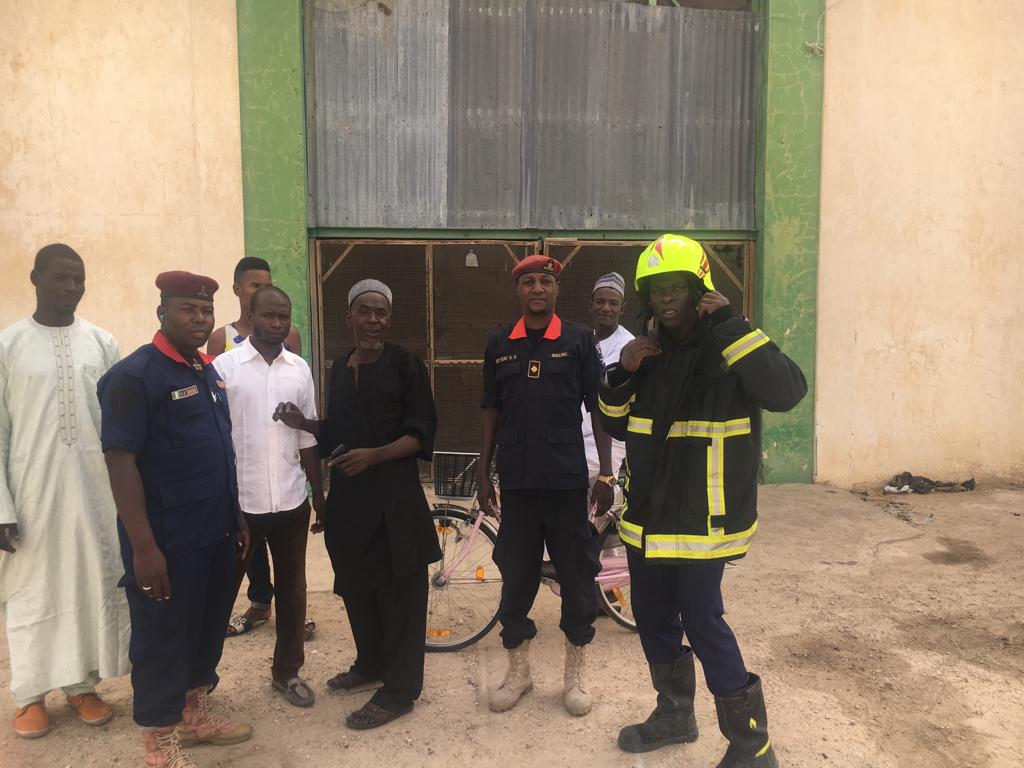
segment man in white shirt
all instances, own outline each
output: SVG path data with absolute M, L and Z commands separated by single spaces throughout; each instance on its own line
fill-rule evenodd
M 619 273 L 612 272 L 598 278 L 592 291 L 591 306 L 592 321 L 598 348 L 605 367 L 618 362 L 621 348 L 635 336 L 619 324 L 625 308 L 625 281 Z M 599 476 L 599 458 L 590 420 L 585 412 L 582 427 L 591 485 Z M 622 441 L 612 440 L 612 467 L 613 475 L 610 479 L 600 478 L 614 487 L 622 463 L 625 457 L 625 446 Z
M 252 333 L 241 345 L 216 357 L 215 366 L 225 382 L 232 425 L 232 440 L 235 448 L 240 505 L 251 532 L 252 552 L 265 538 L 274 564 L 277 605 L 277 637 L 272 666 L 273 685 L 292 705 L 310 707 L 315 699 L 312 689 L 297 675 L 304 662 L 303 635 L 306 605 L 305 556 L 310 509 L 306 491 L 307 479 L 312 487 L 312 506 L 316 516 L 311 532 L 319 533 L 322 529 L 324 499 L 317 439 L 306 432 L 291 429 L 278 420 L 277 407 L 280 402 L 294 402 L 307 419 L 316 419 L 314 387 L 310 369 L 304 360 L 283 347 L 291 326 L 291 301 L 282 289 L 269 285 L 258 289 L 250 299 L 249 312 Z M 246 565 L 239 566 L 236 587 L 240 586 Z

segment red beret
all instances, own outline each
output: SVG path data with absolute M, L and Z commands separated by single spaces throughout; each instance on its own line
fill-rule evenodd
M 161 273 L 157 277 L 155 283 L 163 297 L 172 297 L 195 298 L 211 300 L 219 287 L 218 283 L 211 278 L 184 271 L 170 271 Z
M 540 272 L 551 274 L 557 277 L 561 273 L 563 266 L 560 262 L 547 256 L 538 254 L 528 256 L 521 260 L 514 268 L 512 272 L 512 277 L 515 281 L 519 276 L 527 273 Z

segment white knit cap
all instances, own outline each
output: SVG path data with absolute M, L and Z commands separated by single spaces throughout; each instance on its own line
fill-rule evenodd
M 350 290 L 348 296 L 349 308 L 353 305 L 356 299 L 361 295 L 372 292 L 378 293 L 383 295 L 390 305 L 392 302 L 392 291 L 387 285 L 380 281 L 373 279 L 365 279 L 356 283 Z
M 598 289 L 605 288 L 609 288 L 616 291 L 624 297 L 625 295 L 625 282 L 622 276 L 616 272 L 611 272 L 600 277 L 596 281 L 592 290 L 592 296 Z

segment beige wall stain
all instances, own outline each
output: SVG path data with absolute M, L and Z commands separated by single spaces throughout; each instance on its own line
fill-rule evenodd
M 86 294 L 78 313 L 117 335 L 123 355 L 150 339 L 157 326 L 155 276 L 162 270 L 183 269 L 209 274 L 223 285 L 216 302 L 218 324 L 235 319 L 238 306 L 230 290 L 232 265 L 243 255 L 243 230 L 235 3 L 230 0 L 89 0 L 56 0 L 44 4 L 5 2 L 0 7 L 0 91 L 4 101 L 0 127 L 0 328 L 31 312 L 35 300 L 28 277 L 35 251 L 48 242 L 65 241 L 84 257 L 87 275 Z
M 904 469 L 942 479 L 987 478 L 1024 480 L 1024 345 L 1017 343 L 1024 322 L 1024 257 L 1024 87 L 1023 4 L 1014 0 L 986 0 L 970 4 L 906 0 L 862 0 L 833 3 L 827 18 L 819 286 L 816 430 L 817 478 L 844 486 L 877 481 Z

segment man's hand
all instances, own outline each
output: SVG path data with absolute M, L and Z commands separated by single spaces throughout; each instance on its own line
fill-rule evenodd
M 497 495 L 494 485 L 491 481 L 490 477 L 481 477 L 478 482 L 477 500 L 480 508 L 486 516 L 497 517 L 498 515 Z
M 328 467 L 338 466 L 343 475 L 347 477 L 352 477 L 365 471 L 378 462 L 377 448 L 358 448 L 351 450 L 328 462 Z
M 243 517 L 239 515 L 239 528 L 236 534 L 236 538 L 238 547 L 238 561 L 244 561 L 247 557 L 249 552 L 251 541 L 251 537 L 249 529 Z
M 614 501 L 614 489 L 606 483 L 600 480 L 596 480 L 592 487 L 590 497 L 590 502 L 592 506 L 596 505 L 595 516 L 599 517 L 605 514 L 611 507 Z
M 133 570 L 138 588 L 148 597 L 161 602 L 171 598 L 171 588 L 166 566 L 166 561 L 162 552 L 155 545 L 152 549 L 135 552 L 133 558 Z
M 698 317 L 702 317 L 710 315 L 721 307 L 730 305 L 729 299 L 722 294 L 716 291 L 709 291 L 703 294 L 697 305 L 696 309 Z
M 621 350 L 619 362 L 629 372 L 633 373 L 638 370 L 643 360 L 661 353 L 660 345 L 654 337 L 648 336 L 640 336 L 628 342 Z
M 276 421 L 280 421 L 286 425 L 294 429 L 303 429 L 306 420 L 304 415 L 300 409 L 294 404 L 290 402 L 282 402 L 277 405 L 272 418 Z
M 314 491 L 311 497 L 311 505 L 313 509 L 315 518 L 310 528 L 310 532 L 314 534 L 323 532 L 324 528 L 324 509 L 325 503 L 322 493 Z
M 13 524 L 4 524 L 0 525 L 0 551 L 5 551 L 13 554 L 16 550 L 12 542 L 20 540 L 20 533 L 18 524 Z

